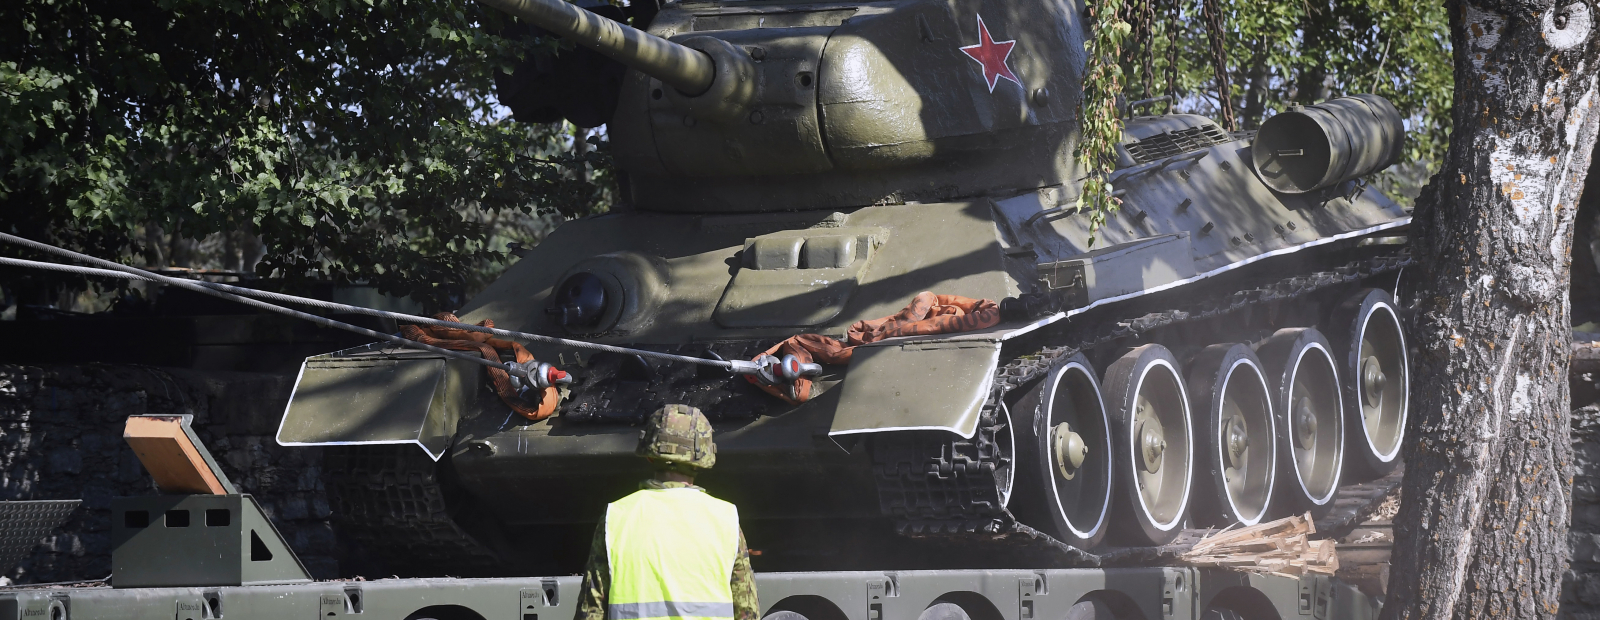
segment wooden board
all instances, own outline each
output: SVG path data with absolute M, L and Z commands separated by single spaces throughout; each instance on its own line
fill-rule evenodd
M 155 416 L 130 416 L 127 421 L 123 436 L 153 479 L 161 492 L 172 494 L 205 494 L 222 495 L 227 493 L 224 486 L 186 434 L 179 418 Z
M 1307 514 L 1208 535 L 1179 557 L 1181 561 L 1191 566 L 1208 567 L 1223 567 L 1252 572 L 1298 576 L 1310 573 L 1335 574 L 1339 569 L 1341 556 L 1336 553 L 1334 540 L 1311 540 L 1317 529 Z
M 1368 595 L 1379 597 L 1385 596 L 1390 567 L 1390 556 L 1394 540 L 1393 526 L 1390 521 L 1399 510 L 1400 497 L 1397 492 L 1388 496 L 1354 527 L 1340 537 L 1338 551 L 1341 567 L 1336 576 L 1343 581 L 1355 585 Z

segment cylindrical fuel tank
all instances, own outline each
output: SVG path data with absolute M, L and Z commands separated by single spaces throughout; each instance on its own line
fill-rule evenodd
M 1293 194 L 1304 193 L 1333 186 L 1342 182 L 1379 171 L 1398 161 L 1403 151 L 1405 131 L 1399 112 L 1389 101 L 1377 95 L 1361 94 L 1331 100 L 1311 106 L 1293 107 L 1269 119 L 1262 124 L 1252 147 L 1252 158 L 1258 175 L 1265 184 L 1276 191 Z

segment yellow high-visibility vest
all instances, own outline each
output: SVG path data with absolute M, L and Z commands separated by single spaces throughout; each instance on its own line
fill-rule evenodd
M 605 523 L 606 549 L 610 572 L 609 592 L 607 598 L 607 620 L 732 620 L 734 611 L 730 580 L 738 549 L 739 526 L 736 507 L 694 488 L 642 489 L 608 506 Z

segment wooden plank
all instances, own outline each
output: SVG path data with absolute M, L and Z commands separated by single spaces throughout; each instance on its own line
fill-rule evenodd
M 1390 548 L 1393 544 L 1393 537 L 1392 526 L 1385 525 L 1371 526 L 1365 525 L 1355 529 L 1349 534 L 1339 540 L 1339 548 Z
M 1380 597 L 1385 596 L 1390 569 L 1389 564 L 1376 564 L 1342 568 L 1336 573 L 1336 577 L 1342 581 L 1357 586 L 1362 592 L 1371 596 Z
M 149 416 L 130 416 L 126 423 L 123 436 L 153 479 L 161 492 L 172 494 L 226 494 L 224 487 L 184 431 L 180 419 L 173 417 Z
M 1198 543 L 1188 552 L 1181 555 L 1180 560 L 1194 566 L 1215 566 L 1256 573 L 1271 573 L 1294 576 L 1304 575 L 1309 572 L 1332 574 L 1338 571 L 1340 558 L 1334 540 L 1310 540 L 1315 528 L 1309 514 L 1219 533 Z
M 1389 562 L 1391 555 L 1391 548 L 1350 548 L 1340 547 L 1337 554 L 1342 563 L 1350 565 L 1385 564 Z
M 1363 523 L 1388 499 L 1399 494 L 1404 471 L 1403 463 L 1383 478 L 1354 485 L 1339 488 L 1332 507 L 1328 512 L 1317 524 L 1317 530 L 1324 533 L 1325 538 L 1342 538 L 1353 528 Z

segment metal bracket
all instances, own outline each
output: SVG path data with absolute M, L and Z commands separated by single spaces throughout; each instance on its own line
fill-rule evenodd
M 1331 578 L 1324 576 L 1318 576 L 1314 578 L 1315 586 L 1315 597 L 1312 608 L 1312 616 L 1314 620 L 1327 620 L 1332 606 L 1333 586 Z
M 538 620 L 540 611 L 557 607 L 559 592 L 555 579 L 551 578 L 546 578 L 541 581 L 541 586 L 537 588 L 524 588 L 519 591 L 518 617 L 522 620 Z
M 1043 575 L 1035 575 L 1019 579 L 1019 610 L 1018 619 L 1023 620 L 1033 620 L 1035 616 L 1035 596 L 1043 593 Z
M 1161 608 L 1163 617 L 1189 617 L 1192 597 L 1189 593 L 1194 583 L 1194 571 L 1186 569 L 1169 569 L 1164 572 L 1164 579 Z

